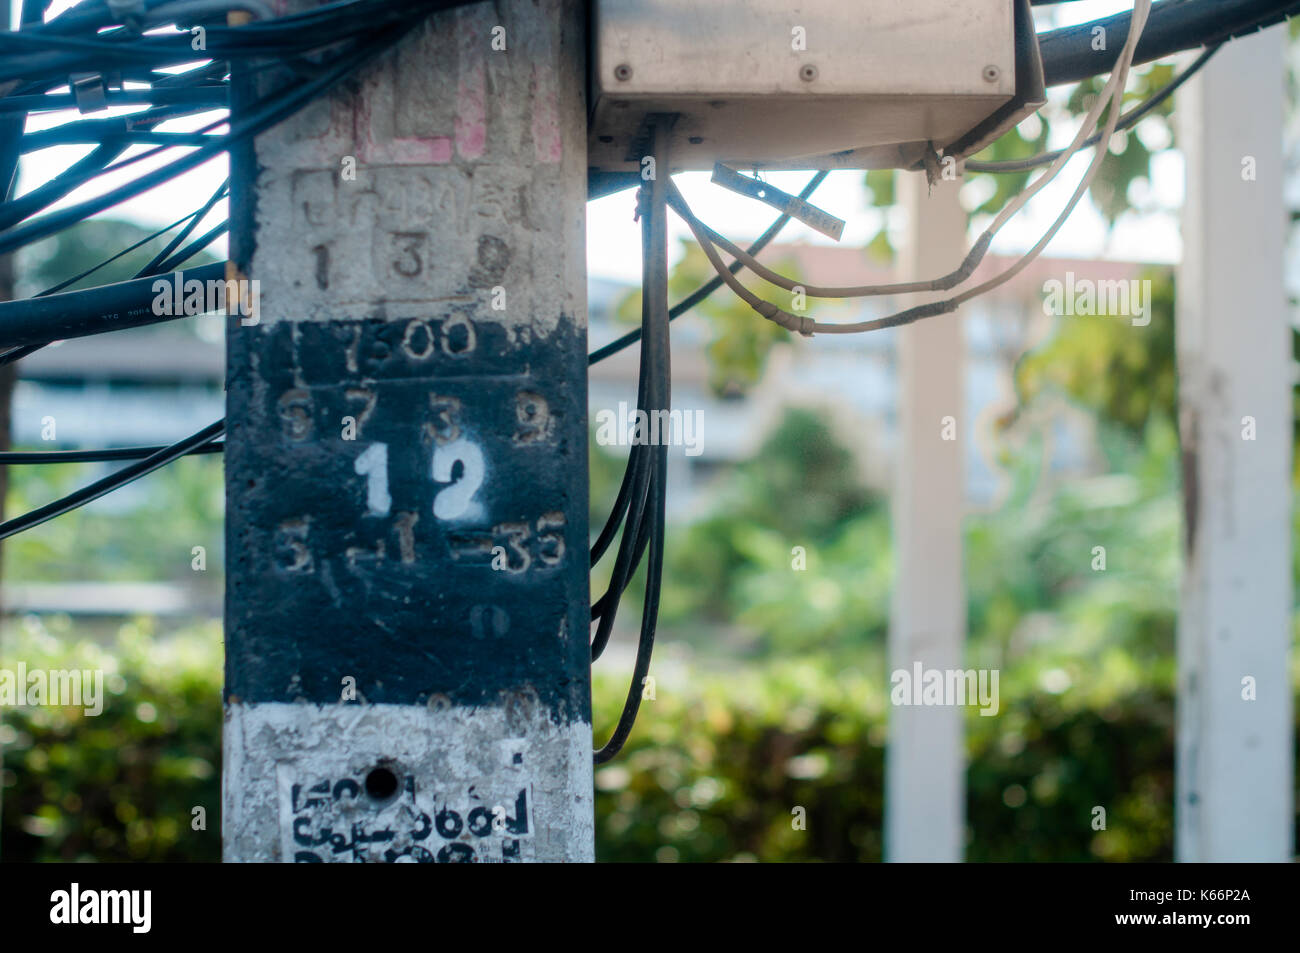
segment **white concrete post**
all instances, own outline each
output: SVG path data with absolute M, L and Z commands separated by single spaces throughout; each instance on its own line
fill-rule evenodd
M 966 618 L 961 534 L 964 496 L 963 439 L 969 431 L 964 418 L 964 330 L 960 314 L 921 322 L 899 330 L 899 459 L 894 492 L 894 538 L 897 564 L 889 642 L 890 670 L 911 673 L 918 662 L 923 670 L 961 669 Z M 886 770 L 885 855 L 889 861 L 957 862 L 963 855 L 965 794 L 962 707 L 891 706 Z M 957 200 L 959 182 L 939 181 L 929 193 L 923 173 L 899 173 L 901 199 L 909 213 L 909 235 L 901 256 L 903 280 L 940 275 L 952 269 L 965 255 L 966 216 Z
M 1293 825 L 1291 686 L 1288 670 L 1292 597 L 1291 563 L 1292 359 L 1283 277 L 1284 223 L 1282 145 L 1285 30 L 1278 28 L 1228 44 L 1178 96 L 1182 148 L 1188 157 L 1183 256 L 1178 282 L 1177 335 L 1185 513 L 1185 572 L 1178 633 L 1177 858 L 1182 861 L 1281 861 L 1290 858 Z

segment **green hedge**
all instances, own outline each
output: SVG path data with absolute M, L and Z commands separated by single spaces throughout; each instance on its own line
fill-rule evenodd
M 888 683 L 883 670 L 847 671 L 814 661 L 766 665 L 711 675 L 667 659 L 624 754 L 596 772 L 597 858 L 606 861 L 879 861 Z M 33 625 L 10 638 L 2 665 L 104 668 L 108 698 L 103 715 L 89 719 L 76 709 L 11 709 L 3 711 L 4 793 L 1 856 L 4 860 L 213 861 L 219 857 L 220 631 L 216 626 L 169 639 L 154 639 L 137 624 L 125 627 L 113 653 Z M 995 717 L 968 716 L 968 860 L 1169 860 L 1172 852 L 1173 746 L 1172 671 L 1138 665 L 1117 650 L 1075 665 L 1059 660 L 1028 664 L 1001 675 L 1002 711 Z M 603 737 L 616 716 L 624 688 L 611 673 L 596 682 L 597 734 Z M 1093 809 L 1106 808 L 1107 830 L 1092 830 Z M 206 830 L 193 830 L 194 807 L 206 809 Z M 795 830 L 792 811 L 805 811 L 806 829 Z
M 104 708 L 100 715 L 88 718 L 80 708 L 0 708 L 0 740 L 3 744 L 3 823 L 0 827 L 0 859 L 7 861 L 166 861 L 215 860 L 220 857 L 221 635 L 218 626 L 170 640 L 152 639 L 143 622 L 124 626 L 112 653 L 90 642 L 76 642 L 67 620 L 54 617 L 48 633 L 38 621 L 27 619 L 21 632 L 8 634 L 0 666 L 13 670 L 21 658 L 29 668 L 104 670 Z M 196 830 L 195 807 L 204 808 L 206 829 Z

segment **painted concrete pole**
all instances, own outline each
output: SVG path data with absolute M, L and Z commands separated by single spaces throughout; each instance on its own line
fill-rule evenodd
M 1283 279 L 1284 223 L 1282 148 L 1285 28 L 1228 43 L 1179 95 L 1180 144 L 1187 158 L 1183 261 L 1179 273 L 1176 323 L 1185 516 L 1185 566 L 1178 634 L 1176 857 L 1183 861 L 1281 861 L 1290 859 L 1293 840 L 1293 749 L 1289 671 L 1291 576 L 1292 350 Z
M 587 861 L 593 858 L 592 751 L 589 690 L 586 406 L 584 25 L 577 0 L 504 0 L 434 15 L 352 83 L 256 141 L 255 152 L 235 157 L 234 262 L 257 285 L 258 315 L 231 320 L 228 333 L 227 572 L 223 835 L 227 861 Z
M 898 330 L 899 448 L 893 517 L 897 564 L 889 637 L 890 672 L 941 671 L 962 669 L 966 620 L 962 535 L 964 504 L 963 434 L 969 433 L 964 417 L 965 329 L 960 314 L 921 322 Z M 908 862 L 957 862 L 964 851 L 965 773 L 962 708 L 892 705 L 890 715 L 886 768 L 885 859 Z M 899 173 L 900 198 L 910 214 L 906 243 L 900 254 L 903 281 L 946 274 L 965 255 L 966 216 L 957 198 L 960 181 L 938 180 L 930 191 L 923 173 Z

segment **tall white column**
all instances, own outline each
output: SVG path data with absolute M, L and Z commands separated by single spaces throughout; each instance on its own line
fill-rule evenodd
M 1291 855 L 1293 814 L 1293 754 L 1289 660 L 1292 595 L 1291 561 L 1292 359 L 1283 276 L 1284 221 L 1282 143 L 1285 30 L 1278 28 L 1227 44 L 1178 97 L 1182 149 L 1188 158 L 1183 257 L 1178 284 L 1177 337 L 1185 512 L 1185 571 L 1178 632 L 1177 859 L 1184 861 L 1282 861 Z
M 964 493 L 963 442 L 968 431 L 964 417 L 964 333 L 961 313 L 923 321 L 899 330 L 899 457 L 894 492 L 894 538 L 897 564 L 889 641 L 890 669 L 911 672 L 918 661 L 924 669 L 961 669 L 966 618 L 961 531 Z M 885 809 L 885 856 L 890 861 L 960 862 L 964 851 L 964 789 L 963 708 L 936 706 L 893 706 L 890 712 Z M 921 173 L 899 173 L 900 193 L 909 214 L 908 239 L 900 257 L 904 279 L 938 276 L 951 270 L 965 255 L 966 216 L 957 199 L 959 181 L 939 181 L 930 192 Z

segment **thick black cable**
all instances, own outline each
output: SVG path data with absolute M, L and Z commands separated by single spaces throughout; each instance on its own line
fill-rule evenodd
M 621 596 L 638 567 L 635 560 L 650 493 L 653 462 L 648 443 L 639 441 L 632 444 L 627 467 L 632 481 L 625 514 L 613 513 L 610 521 L 623 520 L 622 535 L 605 595 L 593 603 L 592 618 L 599 621 L 592 640 L 591 655 L 593 663 L 601 656 L 611 635 Z M 638 409 L 649 413 L 655 406 L 655 354 L 652 346 L 642 349 L 639 390 Z M 648 299 L 643 293 L 643 320 L 649 322 Z M 648 227 L 643 220 L 643 234 Z
M 214 192 L 205 204 L 191 217 L 189 221 L 141 271 L 148 272 L 160 267 L 169 260 L 169 256 L 181 245 L 199 223 L 226 194 L 231 181 L 227 178 Z
M 228 89 L 223 83 L 196 87 L 185 87 L 113 90 L 106 93 L 105 106 L 112 107 L 147 104 L 156 105 L 170 104 L 192 106 L 201 105 L 209 109 L 228 109 Z M 73 93 L 53 93 L 48 94 L 15 96 L 0 98 L 0 113 L 17 112 L 40 112 L 75 108 L 79 105 Z
M 638 443 L 630 447 L 629 456 L 615 501 L 609 516 L 596 541 L 591 548 L 590 561 L 592 566 L 599 562 L 613 540 L 630 506 L 634 491 L 635 477 L 638 471 L 646 466 Z M 641 372 L 638 377 L 637 408 L 648 407 L 647 396 L 648 375 L 642 360 Z M 602 613 L 596 609 L 603 601 L 598 600 L 593 606 L 593 619 Z M 643 494 L 638 494 L 636 498 L 641 501 Z
M 13 348 L 0 354 L 0 367 L 6 366 L 31 354 L 45 346 L 44 344 L 38 344 L 36 345 L 29 345 Z
M 167 273 L 177 270 L 181 264 L 204 249 L 218 238 L 228 232 L 230 228 L 229 220 L 216 224 L 208 231 L 182 248 L 170 258 L 158 267 L 158 273 Z
M 156 314 L 151 306 L 158 293 L 153 286 L 160 276 L 150 275 L 112 284 L 0 304 L 0 346 L 43 345 L 53 341 L 88 336 L 104 332 L 165 322 L 187 316 L 183 314 Z M 210 281 L 225 281 L 226 262 L 217 262 L 171 274 L 169 283 L 197 280 L 206 285 Z
M 222 222 L 160 264 L 146 266 L 136 273 L 133 280 L 168 275 L 228 230 L 229 222 Z M 144 244 L 156 238 L 190 218 L 200 214 L 201 210 L 197 210 L 189 215 L 144 238 L 113 256 L 87 270 L 33 296 L 39 298 L 51 296 Z M 46 341 L 20 346 L 0 354 L 0 367 L 22 359 L 61 338 L 54 337 Z M 125 298 L 125 310 L 141 307 L 146 297 L 154 295 L 152 287 L 138 286 L 137 299 Z M 12 309 L 24 310 L 27 298 L 14 302 L 0 302 L 0 330 L 4 327 L 6 315 L 13 313 Z M 98 302 L 92 298 L 75 299 L 82 303 L 81 315 L 98 306 Z M 182 313 L 169 316 L 158 316 L 158 323 L 187 316 Z M 125 324 L 89 333 L 121 329 Z M 216 279 L 216 273 L 213 269 L 211 281 Z
M 216 142 L 198 148 L 187 155 L 94 198 L 0 233 L 0 253 L 7 252 L 61 230 L 69 225 L 102 211 L 171 179 L 227 150 L 232 143 L 253 136 L 293 115 L 363 65 L 390 47 L 416 26 L 413 22 L 390 27 L 338 57 L 322 75 L 309 81 L 282 89 L 256 103 L 247 115 L 231 122 L 231 131 Z M 115 171 L 153 154 L 157 150 L 150 150 L 118 163 L 107 171 Z M 226 123 L 225 118 L 200 131 Z
M 161 446 L 133 447 L 56 451 L 10 451 L 0 452 L 0 465 L 31 465 L 110 462 L 143 459 L 169 448 Z M 188 455 L 200 455 L 224 452 L 224 441 L 215 441 L 188 450 Z
M 590 552 L 590 562 L 593 567 L 599 561 L 616 535 L 623 516 L 626 512 L 631 496 L 634 469 L 629 458 L 629 464 L 625 468 L 611 513 Z M 597 614 L 593 605 L 593 617 Z
M 9 228 L 53 204 L 95 177 L 105 172 L 113 159 L 121 155 L 129 146 L 125 143 L 105 143 L 99 145 L 59 174 L 23 195 L 0 205 L 0 230 Z
M 600 621 L 590 647 L 593 662 L 600 657 L 608 643 L 621 597 L 634 575 L 644 552 L 646 541 L 646 515 L 649 502 L 653 461 L 648 442 L 636 441 L 631 445 L 622 483 L 614 506 L 600 535 L 592 549 L 592 565 L 599 560 L 621 526 L 622 536 L 609 582 L 603 596 L 592 603 L 591 619 Z M 636 408 L 649 415 L 656 406 L 654 392 L 656 377 L 655 351 L 647 346 L 640 352 Z M 643 327 L 648 323 L 650 302 L 645 290 L 651 281 L 651 270 L 648 256 L 650 193 L 644 188 L 638 192 L 638 216 L 641 220 L 643 265 L 641 307 Z
M 1300 11 L 1300 4 L 1293 0 L 1162 0 L 1153 5 L 1146 25 L 1135 51 L 1133 65 L 1139 65 L 1179 52 L 1244 36 L 1282 21 Z M 1116 15 L 1038 34 L 1046 86 L 1068 84 L 1110 72 L 1127 38 L 1133 12 L 1126 11 Z M 1098 27 L 1105 31 L 1106 50 L 1094 49 Z
M 653 651 L 661 590 L 666 521 L 667 435 L 661 432 L 646 434 L 651 460 L 648 536 L 649 556 L 639 638 L 632 680 L 620 716 L 610 739 L 593 754 L 594 764 L 604 764 L 618 754 L 629 737 L 637 715 Z M 667 411 L 671 407 L 669 326 L 667 293 L 668 275 L 667 240 L 667 173 L 650 183 L 648 208 L 643 221 L 645 276 L 644 292 L 646 333 L 642 351 L 652 375 L 647 389 L 650 409 Z M 655 124 L 652 135 L 655 169 L 670 169 L 667 149 L 668 125 L 665 117 Z M 625 528 L 624 543 L 630 530 Z
M 0 524 L 0 540 L 32 528 L 88 503 L 170 463 L 196 448 L 209 443 L 224 432 L 225 422 L 223 418 L 192 435 L 59 499 Z

